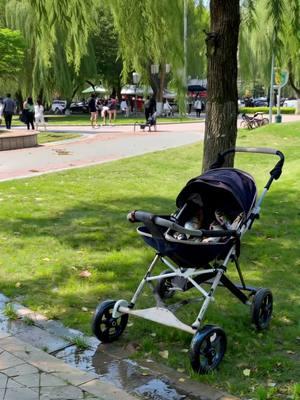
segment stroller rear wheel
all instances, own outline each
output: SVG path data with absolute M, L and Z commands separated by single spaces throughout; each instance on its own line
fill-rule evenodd
M 124 314 L 117 318 L 113 318 L 112 313 L 116 301 L 112 300 L 106 300 L 98 305 L 93 317 L 92 324 L 92 330 L 95 335 L 101 342 L 105 343 L 109 343 L 114 341 L 118 339 L 123 332 L 126 327 L 128 320 L 128 314 Z
M 190 358 L 192 367 L 194 371 L 200 374 L 205 374 L 215 369 L 221 362 L 226 351 L 227 343 L 226 335 L 224 331 L 220 328 L 216 326 L 210 325 L 206 325 L 199 331 L 195 334 L 191 343 L 190 354 Z
M 156 293 L 162 298 L 160 299 L 165 299 L 170 298 L 174 295 L 174 291 L 172 289 L 172 278 L 168 277 L 167 278 L 163 278 L 159 279 L 157 284 L 155 288 Z M 168 274 L 169 273 L 174 272 L 170 270 L 164 270 L 160 275 Z
M 255 325 L 258 330 L 266 329 L 269 325 L 271 319 L 273 307 L 273 298 L 272 293 L 269 289 L 261 288 L 255 294 L 253 299 L 251 312 L 252 316 L 252 321 Z

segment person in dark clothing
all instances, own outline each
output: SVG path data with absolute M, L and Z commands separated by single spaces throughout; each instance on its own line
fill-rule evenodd
M 15 111 L 16 104 L 15 103 L 11 98 L 11 94 L 9 92 L 3 102 L 3 112 L 6 125 L 7 130 L 8 129 L 12 129 L 11 128 L 12 117 Z
M 156 111 L 156 100 L 154 95 L 150 98 L 149 105 L 149 117 L 151 117 Z
M 26 118 L 27 130 L 29 130 L 31 125 L 31 129 L 33 130 L 35 129 L 34 124 L 34 106 L 32 97 L 28 97 L 26 101 L 25 101 L 23 105 L 23 109 L 25 112 Z
M 91 99 L 89 100 L 88 107 L 89 107 L 91 124 L 93 128 L 98 128 L 98 122 L 97 124 L 98 116 L 98 112 L 96 102 L 96 96 L 94 92 L 91 96 Z
M 147 122 L 150 116 L 150 98 L 148 95 L 146 99 L 144 102 L 144 109 L 146 122 Z

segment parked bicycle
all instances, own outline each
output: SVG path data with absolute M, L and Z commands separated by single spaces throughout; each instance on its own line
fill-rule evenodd
M 242 128 L 252 129 L 265 125 L 269 123 L 269 119 L 265 117 L 263 112 L 256 112 L 252 117 L 244 113 L 242 115 L 242 120 L 240 126 Z

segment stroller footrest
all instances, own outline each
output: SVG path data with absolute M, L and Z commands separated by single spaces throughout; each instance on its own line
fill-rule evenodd
M 133 310 L 126 307 L 120 306 L 118 310 L 119 312 L 136 316 L 168 326 L 176 328 L 194 335 L 197 332 L 192 327 L 180 321 L 172 312 L 165 308 L 161 307 L 154 307 L 145 309 Z

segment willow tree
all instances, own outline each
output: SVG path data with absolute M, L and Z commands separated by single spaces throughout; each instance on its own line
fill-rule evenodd
M 183 72 L 184 68 L 183 41 L 183 0 L 146 0 L 142 1 L 138 0 L 132 0 L 124 2 L 123 0 L 117 0 L 113 2 L 107 2 L 112 9 L 115 26 L 119 35 L 120 52 L 123 59 L 123 70 L 122 74 L 124 82 L 128 81 L 131 72 L 135 70 L 140 73 L 144 84 L 149 82 L 158 100 L 162 101 L 163 90 L 169 77 L 166 65 L 171 65 L 171 74 L 177 88 L 182 92 L 185 85 Z M 202 30 L 190 20 L 189 31 L 195 34 L 199 33 L 196 51 L 190 52 L 191 56 L 198 53 L 198 61 L 200 52 L 199 37 L 201 40 Z M 195 9 L 195 1 L 188 1 L 190 11 Z M 204 8 L 198 7 L 198 16 L 201 16 L 200 9 L 205 12 Z M 151 69 L 151 65 L 158 65 L 158 70 Z M 197 66 L 199 71 L 202 69 Z
M 15 29 L 19 29 L 25 38 L 27 50 L 21 83 L 24 94 L 33 93 L 36 97 L 42 92 L 49 98 L 54 90 L 71 96 L 74 89 L 74 82 L 80 81 L 80 76 L 95 73 L 95 64 L 89 41 L 89 35 L 97 23 L 94 12 L 95 8 L 94 2 L 88 0 L 83 3 L 78 0 L 61 1 L 57 2 L 52 0 L 6 0 L 6 24 Z
M 208 90 L 207 113 L 204 144 L 203 171 L 207 169 L 216 158 L 218 153 L 230 147 L 235 147 L 237 132 L 237 56 L 240 20 L 240 7 L 246 7 L 252 15 L 255 14 L 255 8 L 259 6 L 259 0 L 246 0 L 242 2 L 235 0 L 228 1 L 220 0 L 210 0 L 210 30 L 207 34 L 208 80 Z M 285 28 L 286 10 L 290 8 L 289 15 L 293 15 L 289 22 L 293 30 L 299 34 L 299 0 L 268 0 L 263 2 L 269 19 L 272 24 L 272 48 L 274 45 L 279 55 L 279 48 L 283 52 L 284 44 L 281 39 Z M 232 166 L 234 162 L 234 155 L 227 160 L 225 165 Z
M 290 83 L 300 98 L 300 43 L 299 10 L 297 10 L 297 3 L 291 3 L 286 1 L 281 3 L 281 8 L 279 14 L 282 18 L 280 31 L 278 25 L 277 18 L 274 19 L 270 18 L 270 9 L 266 8 L 265 0 L 256 0 L 255 12 L 251 15 L 246 7 L 242 7 L 242 19 L 240 35 L 239 54 L 240 76 L 244 79 L 252 80 L 254 82 L 257 78 L 263 83 L 265 87 L 269 87 L 270 83 L 271 63 L 272 54 L 274 54 L 276 66 L 289 69 Z

